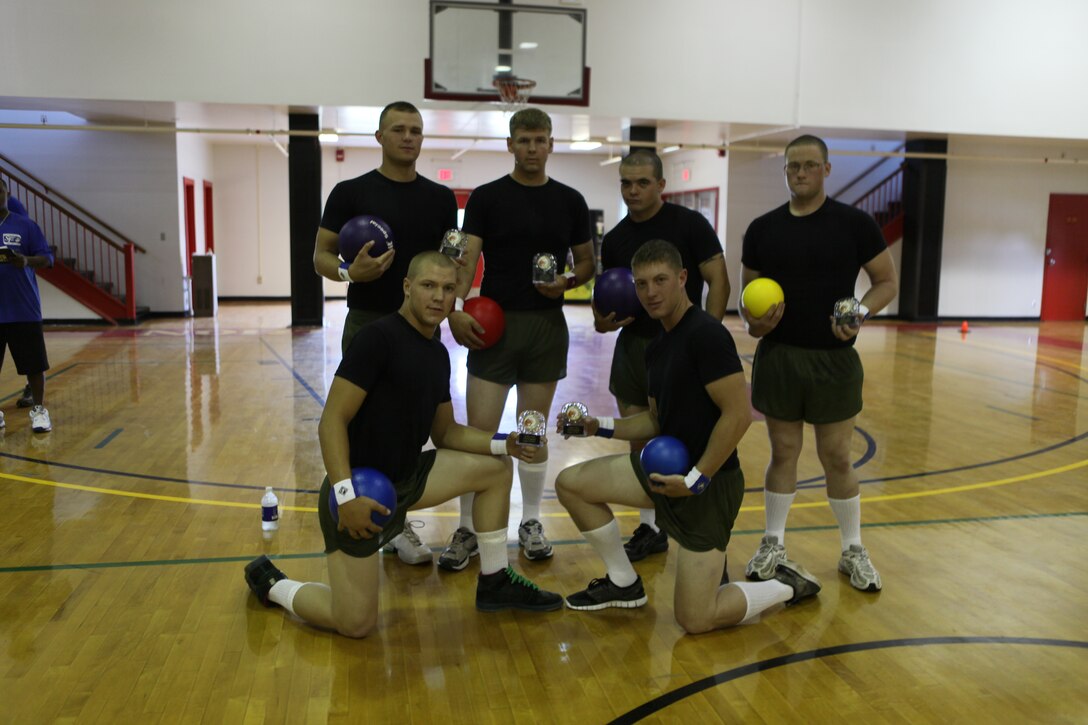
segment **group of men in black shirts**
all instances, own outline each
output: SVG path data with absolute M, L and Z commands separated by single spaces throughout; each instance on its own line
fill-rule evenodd
M 619 331 L 609 376 L 621 417 L 588 417 L 584 433 L 631 441 L 631 452 L 587 461 L 560 472 L 554 483 L 560 501 L 603 561 L 607 574 L 567 597 L 541 590 L 509 566 L 505 545 L 514 457 L 524 501 L 518 545 L 528 559 L 548 559 L 554 554 L 540 521 L 540 503 L 546 479 L 547 446 L 520 445 L 516 434 L 497 431 L 511 386 L 517 388 L 517 411 L 550 411 L 557 382 L 565 376 L 569 338 L 562 306 L 564 292 L 591 280 L 595 270 L 586 202 L 577 191 L 547 176 L 546 163 L 553 146 L 550 117 L 536 108 L 512 115 L 507 148 L 515 158 L 513 172 L 472 192 L 466 211 L 467 253 L 457 262 L 433 250 L 445 231 L 457 225 L 454 194 L 414 172 L 424 130 L 416 107 L 400 101 L 383 110 L 376 136 L 383 150 L 381 167 L 337 186 L 329 196 L 315 246 L 315 270 L 326 277 L 350 282 L 341 360 L 318 429 L 327 474 L 318 502 L 328 558 L 330 586 L 292 581 L 263 556 L 246 565 L 246 581 L 263 604 L 278 604 L 313 624 L 353 637 L 365 636 L 377 624 L 377 550 L 383 546 L 410 563 L 430 560 L 430 553 L 406 524 L 406 512 L 461 497 L 461 523 L 439 558 L 439 567 L 457 572 L 478 554 L 477 609 L 578 610 L 644 606 L 648 598 L 631 562 L 667 550 L 670 537 L 679 544 L 675 607 L 678 624 L 693 634 L 749 621 L 773 605 L 795 603 L 819 592 L 819 581 L 787 556 L 769 505 L 767 534 L 746 572 L 753 582 L 721 583 L 727 544 L 745 487 L 736 449 L 751 421 L 745 377 L 732 337 L 721 323 L 729 293 L 728 273 L 715 232 L 700 214 L 661 200 L 665 183 L 659 158 L 650 151 L 636 150 L 620 164 L 621 189 L 629 214 L 602 241 L 602 265 L 630 267 L 646 317 L 620 320 L 593 312 L 598 332 Z M 871 218 L 825 197 L 822 180 L 831 171 L 823 141 L 805 135 L 786 150 L 790 203 L 753 222 L 744 243 L 743 282 L 766 275 L 780 280 L 793 307 L 851 295 L 859 267 L 875 282 L 861 304 L 876 312 L 893 299 L 895 286 L 885 284 L 890 260 Z M 838 461 L 829 453 L 860 409 L 860 364 L 851 346 L 861 324 L 820 321 L 825 334 L 797 342 L 781 303 L 757 319 L 740 310 L 752 336 L 762 337 L 753 376 L 753 405 L 767 416 L 772 450 L 767 491 L 786 489 L 793 431 L 814 422 L 824 468 Z M 380 216 L 395 230 L 396 248 L 372 258 L 365 246 L 352 263 L 341 267 L 337 254 L 338 229 L 349 219 L 363 213 Z M 482 251 L 486 262 L 481 292 L 503 307 L 507 329 L 498 344 L 484 349 L 480 324 L 462 310 Z M 638 454 L 642 443 L 662 433 L 684 441 L 694 465 L 686 475 L 646 475 Z M 384 528 L 372 524 L 371 512 L 389 513 L 380 504 L 341 485 L 359 465 L 376 467 L 394 481 L 399 505 Z M 468 348 L 467 426 L 453 421 L 448 353 L 437 337 L 444 318 L 458 343 Z M 856 588 L 874 591 L 882 585 L 850 523 L 839 519 L 845 548 L 839 566 Z M 774 247 L 778 242 L 830 246 L 826 265 L 853 266 L 853 272 L 829 274 L 827 285 L 804 276 L 821 251 Z M 551 283 L 533 284 L 530 262 L 543 251 L 573 266 Z M 626 548 L 609 504 L 628 505 L 647 512 Z M 813 381 L 811 371 L 829 361 L 809 359 L 812 349 L 834 359 L 841 377 Z M 850 476 L 828 469 L 828 493 L 850 493 Z M 339 522 L 328 513 L 330 484 L 338 491 Z M 758 370 L 765 347 L 776 352 L 770 374 Z M 792 219 L 818 220 L 816 238 L 806 224 L 790 230 Z M 818 170 L 810 166 L 812 150 L 823 159 Z M 429 436 L 437 450 L 420 452 Z

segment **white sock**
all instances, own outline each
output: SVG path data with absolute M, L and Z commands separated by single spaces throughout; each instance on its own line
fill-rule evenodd
M 828 497 L 829 504 L 838 522 L 842 545 L 842 550 L 846 551 L 850 546 L 855 544 L 861 547 L 860 494 L 850 499 L 835 499 Z
M 796 493 L 782 494 L 765 490 L 765 504 L 766 536 L 777 536 L 779 544 L 784 546 L 784 536 L 787 517 Z
M 463 494 L 459 497 L 460 507 L 459 527 L 467 528 L 470 531 L 474 531 L 473 524 L 473 508 L 475 493 L 470 491 L 469 493 Z
M 608 524 L 592 531 L 581 532 L 604 561 L 609 578 L 616 586 L 623 587 L 629 586 L 637 580 L 638 576 L 628 558 L 623 546 L 617 521 L 613 518 Z
M 480 575 L 492 574 L 505 569 L 508 565 L 507 540 L 507 529 L 501 529 L 496 531 L 476 533 L 479 550 L 480 564 Z
M 306 583 L 288 579 L 283 579 L 275 583 L 271 588 L 269 592 L 269 599 L 273 602 L 281 606 L 292 614 L 296 614 L 293 608 L 293 601 L 297 593 Z
M 656 525 L 656 508 L 650 508 L 648 509 L 640 509 L 639 511 L 640 523 L 651 527 L 656 532 L 660 531 Z
M 762 612 L 778 603 L 784 603 L 794 596 L 793 588 L 774 579 L 761 582 L 734 582 L 726 586 L 735 586 L 742 592 L 747 602 L 746 614 L 739 624 L 747 624 Z
M 518 461 L 518 476 L 520 481 L 522 493 L 522 504 L 523 510 L 521 523 L 533 519 L 539 520 L 541 504 L 547 470 L 547 462 L 535 463 L 530 464 L 523 461 Z

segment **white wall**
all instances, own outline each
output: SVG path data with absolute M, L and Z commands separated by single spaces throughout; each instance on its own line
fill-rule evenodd
M 215 221 L 219 292 L 220 297 L 258 296 L 290 297 L 288 177 L 287 159 L 269 143 L 256 145 L 242 144 L 218 144 L 213 147 L 213 166 L 216 200 Z M 548 164 L 548 175 L 575 188 L 584 195 L 589 207 L 604 210 L 606 229 L 616 224 L 615 207 L 619 198 L 618 173 L 615 166 L 600 167 L 598 157 L 564 155 L 551 155 Z M 452 162 L 450 152 L 429 152 L 425 149 L 417 164 L 418 173 L 435 180 L 439 168 L 453 169 L 454 178 L 445 184 L 452 188 L 474 188 L 509 173 L 512 168 L 512 157 L 509 153 L 471 152 Z M 322 165 L 322 204 L 337 182 L 369 172 L 380 163 L 380 150 L 347 148 L 344 162 L 335 162 L 335 148 L 323 146 Z M 326 296 L 343 296 L 347 290 L 345 284 L 326 280 Z
M 88 308 L 54 286 L 39 275 L 37 281 L 41 302 L 43 320 L 47 322 L 54 320 L 77 320 L 100 321 L 101 317 Z
M 182 261 L 178 220 L 178 161 L 174 134 L 127 134 L 72 130 L 43 133 L 32 130 L 0 129 L 0 147 L 5 155 L 112 226 L 148 252 L 136 254 L 136 303 L 156 311 L 177 312 L 185 309 L 182 279 Z
M 212 146 L 206 139 L 194 134 L 178 133 L 176 139 L 177 165 L 177 209 L 179 236 L 181 242 L 183 259 L 186 253 L 185 244 L 184 178 L 192 179 L 194 186 L 194 217 L 196 250 L 196 254 L 205 254 L 207 250 L 205 227 L 204 181 L 214 182 Z M 188 310 L 192 308 L 192 297 L 191 290 L 187 290 L 188 294 L 183 295 L 183 309 Z M 182 270 L 187 269 L 184 260 Z
M 939 310 L 939 316 L 1037 317 L 1040 311 L 1049 195 L 1053 193 L 1088 194 L 1088 172 L 1082 167 L 1058 164 L 952 160 L 948 167 Z M 949 152 L 954 155 L 1041 159 L 1045 157 L 1060 158 L 1062 154 L 1084 156 L 1088 151 L 1088 144 L 1004 142 L 990 138 L 950 138 Z
M 614 116 L 1046 137 L 1084 137 L 1088 128 L 1088 95 L 1079 92 L 1088 73 L 1088 4 L 1080 0 L 976 0 L 900 2 L 896 0 L 782 0 L 757 4 L 746 0 L 638 0 L 587 2 L 588 16 L 588 64 L 593 71 L 589 114 Z M 428 46 L 428 3 L 423 0 L 314 0 L 301 13 L 259 0 L 159 0 L 41 0 L 8 8 L 4 18 L 13 29 L 0 47 L 0 96 L 240 103 L 381 106 L 393 97 L 419 101 Z

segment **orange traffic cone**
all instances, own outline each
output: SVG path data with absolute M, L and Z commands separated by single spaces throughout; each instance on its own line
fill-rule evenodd
M 961 325 L 960 329 L 961 333 L 967 333 L 970 331 L 968 321 L 964 320 Z

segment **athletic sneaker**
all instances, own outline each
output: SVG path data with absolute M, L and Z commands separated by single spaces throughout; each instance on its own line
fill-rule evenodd
M 533 611 L 553 611 L 562 608 L 563 600 L 559 594 L 542 590 L 532 582 L 516 572 L 509 566 L 503 570 L 489 575 L 478 575 L 476 606 L 480 611 L 493 612 L 508 609 L 519 609 Z
M 32 408 L 30 412 L 30 417 L 34 433 L 41 433 L 50 432 L 52 428 L 50 417 L 48 412 L 42 405 L 37 405 Z
M 756 553 L 746 566 L 745 573 L 748 578 L 754 580 L 768 580 L 775 577 L 778 564 L 786 560 L 786 554 L 784 546 L 780 545 L 777 536 L 765 535 L 762 539 L 759 548 Z
M 459 571 L 465 568 L 471 556 L 477 556 L 479 552 L 476 534 L 466 527 L 459 527 L 451 537 L 450 542 L 440 556 L 438 560 L 438 566 L 448 571 Z
M 17 401 L 16 406 L 19 408 L 25 408 L 32 407 L 34 403 L 30 386 L 26 384 L 22 396 Z
M 246 582 L 253 593 L 264 606 L 269 607 L 276 605 L 267 598 L 272 587 L 276 582 L 286 579 L 286 575 L 275 566 L 266 556 L 262 555 L 245 566 L 244 572 Z
M 668 536 L 664 531 L 656 530 L 648 524 L 643 523 L 636 528 L 631 538 L 623 545 L 629 561 L 634 562 L 641 560 L 652 554 L 665 553 L 668 549 Z
M 396 552 L 401 561 L 411 565 L 429 564 L 433 559 L 433 555 L 429 547 L 423 544 L 412 528 L 420 528 L 425 525 L 423 521 L 410 520 L 405 522 L 405 526 L 402 532 L 383 546 L 383 551 L 387 553 Z
M 618 587 L 606 574 L 605 578 L 592 579 L 588 587 L 584 590 L 571 595 L 566 598 L 566 603 L 568 607 L 575 610 L 592 611 L 611 607 L 624 608 L 637 608 L 645 605 L 648 599 L 639 576 L 633 584 L 626 587 Z
M 527 558 L 531 560 L 541 560 L 551 558 L 553 554 L 552 547 L 544 534 L 541 522 L 536 519 L 530 519 L 520 525 L 518 531 L 519 544 Z
M 807 571 L 800 564 L 784 558 L 777 566 L 774 579 L 791 587 L 794 592 L 794 596 L 786 602 L 786 606 L 791 606 L 805 599 L 816 595 L 821 589 L 821 585 L 817 578 Z
M 847 550 L 843 551 L 838 566 L 839 572 L 850 576 L 850 584 L 858 590 L 872 592 L 881 590 L 882 586 L 881 577 L 872 564 L 867 549 L 861 545 L 852 544 Z
M 4 429 L 6 425 L 3 412 L 1 410 L 0 412 L 0 430 Z

